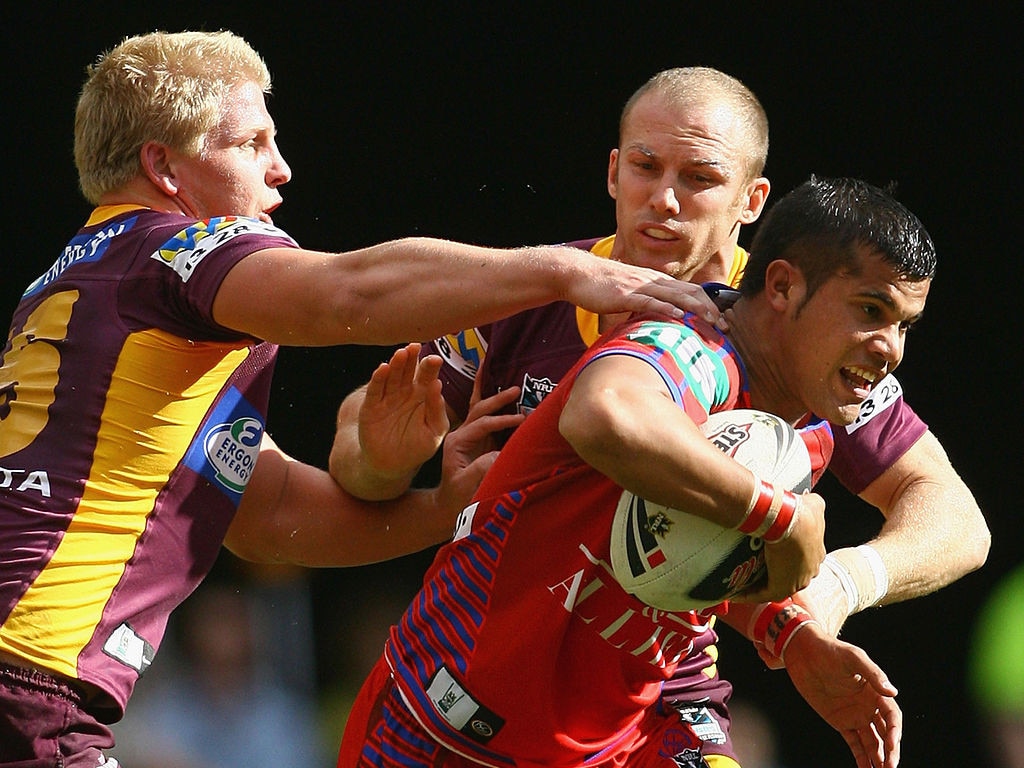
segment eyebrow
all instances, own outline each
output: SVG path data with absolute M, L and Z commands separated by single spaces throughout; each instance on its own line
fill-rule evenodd
M 688 162 L 688 166 L 699 168 L 711 168 L 726 176 L 731 176 L 731 172 L 727 164 L 719 159 L 699 159 Z M 636 152 L 650 159 L 659 159 L 659 154 L 645 145 L 633 143 L 621 148 L 619 152 Z
M 859 296 L 874 299 L 883 304 L 893 312 L 897 311 L 896 305 L 891 295 L 887 292 L 871 289 L 860 292 Z M 919 321 L 923 315 L 923 310 L 910 317 L 905 318 L 904 322 L 913 324 Z

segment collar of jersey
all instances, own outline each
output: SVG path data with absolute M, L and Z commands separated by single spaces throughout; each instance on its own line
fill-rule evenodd
M 123 213 L 133 210 L 142 210 L 147 208 L 145 206 L 134 204 L 115 204 L 111 205 L 102 205 L 95 208 L 92 212 L 85 226 L 90 226 L 110 219 Z

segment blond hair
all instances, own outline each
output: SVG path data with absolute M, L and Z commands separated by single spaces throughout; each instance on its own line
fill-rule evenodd
M 752 91 L 738 79 L 710 67 L 687 67 L 664 70 L 654 75 L 635 92 L 626 103 L 620 118 L 620 140 L 627 120 L 637 102 L 648 93 L 657 93 L 679 107 L 711 104 L 724 101 L 733 107 L 743 129 L 743 145 L 746 151 L 749 179 L 762 175 L 767 160 L 768 148 L 768 120 L 764 109 Z
M 186 154 L 199 154 L 204 135 L 218 122 L 222 99 L 234 85 L 252 80 L 266 93 L 271 89 L 271 78 L 263 58 L 244 40 L 230 31 L 208 32 L 183 32 L 176 33 L 156 32 L 128 38 L 101 56 L 89 68 L 76 108 L 74 156 L 83 195 L 95 205 L 104 194 L 124 187 L 140 172 L 139 153 L 146 141 L 158 141 Z

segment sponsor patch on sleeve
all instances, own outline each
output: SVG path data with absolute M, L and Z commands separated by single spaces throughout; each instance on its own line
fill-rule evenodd
M 449 334 L 434 341 L 435 345 L 439 354 L 446 364 L 470 380 L 474 379 L 486 352 L 487 344 L 476 328 L 472 328 L 455 334 Z
M 272 225 L 257 219 L 230 216 L 218 217 L 196 222 L 178 233 L 152 254 L 151 258 L 161 262 L 173 269 L 181 278 L 183 282 L 188 282 L 199 264 L 218 247 L 232 239 L 242 235 L 257 234 L 291 239 L 285 232 Z
M 847 433 L 852 434 L 869 423 L 874 418 L 891 408 L 902 396 L 903 392 L 900 384 L 893 374 L 888 374 L 873 388 L 871 394 L 862 402 L 856 419 L 850 424 L 845 427 Z

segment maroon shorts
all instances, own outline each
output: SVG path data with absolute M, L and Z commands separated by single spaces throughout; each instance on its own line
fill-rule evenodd
M 110 730 L 83 709 L 83 695 L 71 683 L 40 671 L 0 663 L 0 765 L 17 768 L 98 768 L 107 765 L 113 768 L 117 763 L 104 757 L 102 750 L 113 746 L 114 740 Z

